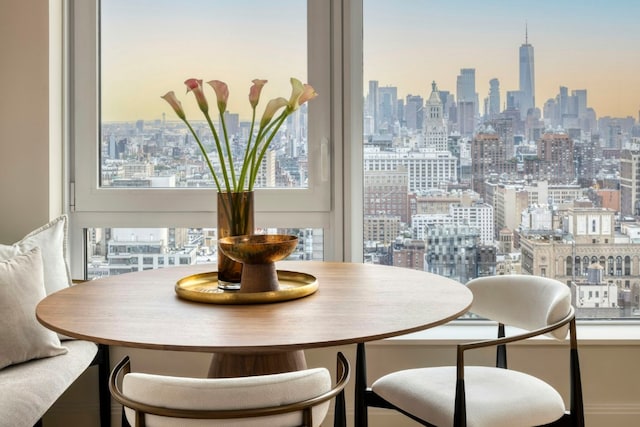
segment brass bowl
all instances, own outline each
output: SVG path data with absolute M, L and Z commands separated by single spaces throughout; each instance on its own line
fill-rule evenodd
M 280 287 L 274 262 L 284 259 L 293 252 L 298 242 L 298 237 L 290 235 L 245 235 L 225 237 L 218 240 L 220 250 L 230 258 L 243 264 L 239 293 L 269 292 L 278 291 Z
M 230 258 L 238 262 L 245 264 L 267 264 L 282 260 L 291 254 L 297 246 L 298 240 L 297 236 L 287 235 L 266 234 L 268 235 L 248 235 L 224 237 L 219 240 L 219 245 L 222 251 Z

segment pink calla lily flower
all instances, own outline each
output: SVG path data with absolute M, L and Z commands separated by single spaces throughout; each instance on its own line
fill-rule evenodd
M 193 92 L 196 98 L 198 104 L 201 111 L 206 114 L 208 111 L 208 103 L 204 94 L 202 84 L 202 80 L 193 78 L 189 78 L 184 82 L 187 87 L 187 92 Z
M 318 95 L 315 91 L 315 90 L 312 86 L 308 84 L 304 84 L 303 86 L 304 88 L 303 92 L 299 98 L 298 101 L 298 105 L 302 105 L 306 102 L 318 96 Z
M 163 96 L 160 97 L 168 102 L 178 117 L 183 120 L 186 120 L 186 116 L 183 109 L 181 102 L 176 98 L 174 91 L 169 91 Z
M 216 94 L 217 98 L 217 102 L 218 108 L 220 113 L 223 113 L 226 109 L 227 101 L 229 96 L 229 92 L 227 84 L 221 81 L 217 80 L 214 80 L 207 82 L 214 90 Z
M 267 82 L 267 80 L 257 79 L 252 80 L 253 85 L 250 89 L 249 98 L 250 105 L 254 108 L 256 107 L 259 101 L 261 92 L 263 87 Z

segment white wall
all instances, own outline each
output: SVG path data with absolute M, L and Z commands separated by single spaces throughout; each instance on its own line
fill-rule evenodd
M 55 46 L 60 30 L 59 0 L 1 0 L 0 5 L 0 178 L 0 243 L 12 243 L 34 228 L 43 224 L 62 211 L 61 113 L 59 74 L 59 49 Z M 582 342 L 581 357 L 588 427 L 611 427 L 636 425 L 640 415 L 640 334 L 632 332 L 623 339 L 608 342 L 600 340 Z M 453 345 L 423 342 L 399 344 L 393 341 L 389 344 L 369 346 L 369 377 L 373 379 L 385 372 L 406 367 L 453 362 Z M 96 389 L 96 374 L 92 368 L 52 407 L 45 420 L 47 427 L 74 425 L 96 426 L 98 409 Z M 189 375 L 205 375 L 210 357 L 204 354 L 162 352 L 115 348 L 112 352 L 112 365 L 126 353 L 133 357 L 134 369 Z M 519 348 L 512 352 L 514 366 L 533 366 L 533 371 L 555 383 L 564 384 L 562 363 L 565 358 L 557 359 L 557 347 L 538 346 Z M 336 348 L 307 351 L 309 366 L 334 366 Z M 371 427 L 411 425 L 391 420 L 388 412 L 371 410 Z M 342 348 L 354 364 L 355 347 Z M 118 408 L 114 406 L 114 426 L 118 424 Z M 353 406 L 350 400 L 347 407 L 352 412 Z M 347 397 L 353 397 L 351 388 Z M 485 356 L 488 363 L 493 357 Z M 50 49 L 50 39 L 54 47 Z
M 0 5 L 0 197 L 2 204 L 0 211 L 0 243 L 13 243 L 29 231 L 61 213 L 62 167 L 61 122 L 61 58 L 60 43 L 55 43 L 62 33 L 60 0 L 52 0 L 51 14 L 49 0 L 1 0 Z M 54 41 L 54 49 L 50 49 L 49 39 Z M 53 37 L 49 36 L 52 28 Z M 50 26 L 50 18 L 54 25 Z

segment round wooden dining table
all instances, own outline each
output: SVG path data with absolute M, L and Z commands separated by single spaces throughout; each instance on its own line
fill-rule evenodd
M 277 269 L 314 275 L 318 282 L 318 290 L 311 295 L 287 301 L 258 304 L 211 304 L 180 298 L 174 289 L 177 282 L 186 276 L 214 271 L 213 265 L 190 265 L 123 274 L 77 284 L 48 296 L 39 303 L 36 310 L 37 319 L 48 328 L 68 336 L 108 345 L 164 350 L 192 351 L 213 353 L 209 375 L 218 377 L 263 374 L 306 368 L 303 349 L 318 348 L 373 341 L 427 329 L 448 322 L 466 312 L 472 301 L 471 292 L 463 285 L 451 279 L 422 271 L 370 264 L 309 261 L 285 261 L 277 264 Z

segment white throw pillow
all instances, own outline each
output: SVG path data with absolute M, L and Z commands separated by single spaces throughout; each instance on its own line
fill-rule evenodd
M 66 353 L 67 349 L 62 346 L 57 335 L 43 326 L 37 321 L 35 311 L 37 305 L 45 296 L 43 265 L 40 248 L 36 248 L 5 261 L 0 261 L 0 313 L 2 313 L 2 322 L 0 326 L 0 369 L 10 365 L 38 358 L 53 356 Z
M 43 226 L 29 233 L 21 240 L 11 245 L 4 245 L 0 244 L 0 261 L 14 257 L 19 254 L 23 254 L 36 247 L 41 249 L 42 260 L 44 271 L 44 284 L 47 295 L 67 287 L 71 284 L 71 276 L 67 261 L 67 219 L 66 215 L 62 215 Z

